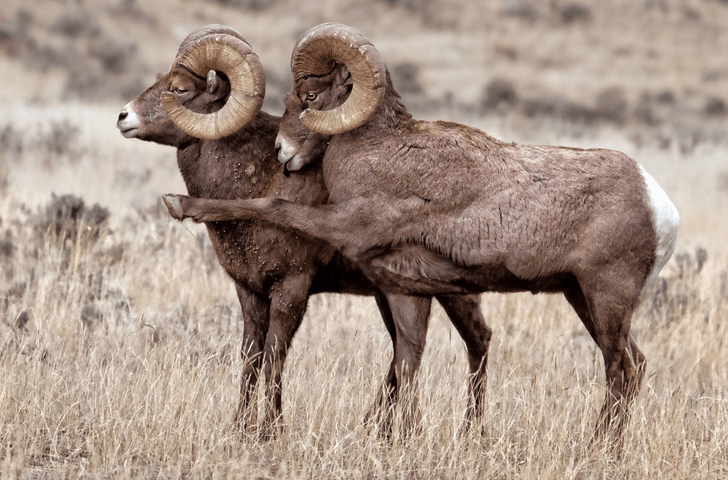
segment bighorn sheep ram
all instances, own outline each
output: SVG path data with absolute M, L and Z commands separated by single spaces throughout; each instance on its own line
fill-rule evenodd
M 324 179 L 329 192 L 329 205 L 309 206 L 272 198 L 225 202 L 170 196 L 165 198 L 171 212 L 179 218 L 190 217 L 198 221 L 241 218 L 264 219 L 328 242 L 355 262 L 384 291 L 418 295 L 519 291 L 563 293 L 602 352 L 608 389 L 597 427 L 599 434 L 613 425 L 618 433 L 628 415 L 628 405 L 640 388 L 646 362 L 630 333 L 631 319 L 644 285 L 658 274 L 675 249 L 679 225 L 678 211 L 650 175 L 632 159 L 617 151 L 503 143 L 476 129 L 454 123 L 415 121 L 402 105 L 380 56 L 370 41 L 354 29 L 338 24 L 323 24 L 308 31 L 292 51 L 293 90 L 286 96 L 286 107 L 277 142 L 280 161 L 293 171 L 317 160 L 323 150 Z
M 327 200 L 320 164 L 288 177 L 274 159 L 274 142 L 281 119 L 260 111 L 265 90 L 265 76 L 258 59 L 245 39 L 233 29 L 219 25 L 209 25 L 189 34 L 180 47 L 171 69 L 137 98 L 125 106 L 119 116 L 117 125 L 123 136 L 177 147 L 178 164 L 189 193 L 197 197 L 227 199 L 273 195 L 295 202 L 317 204 Z M 281 412 L 281 376 L 288 349 L 302 319 L 309 295 L 319 292 L 338 292 L 374 296 L 393 342 L 395 352 L 387 379 L 379 398 L 385 408 L 396 400 L 398 388 L 407 383 L 400 370 L 403 364 L 415 371 L 425 342 L 426 329 L 411 329 L 408 325 L 427 325 L 431 302 L 430 298 L 383 294 L 342 255 L 323 243 L 264 222 L 251 221 L 207 222 L 208 232 L 219 261 L 234 282 L 243 313 L 244 335 L 242 354 L 244 361 L 240 402 L 235 416 L 238 427 L 257 423 L 253 393 L 262 366 L 265 372 L 267 409 L 260 431 L 267 436 L 274 432 L 270 428 Z M 476 409 L 478 385 L 483 382 L 490 331 L 483 320 L 478 297 L 439 295 L 438 299 L 458 330 L 471 337 L 474 328 L 478 334 L 478 340 L 467 341 L 471 364 L 481 373 L 472 380 L 471 410 Z

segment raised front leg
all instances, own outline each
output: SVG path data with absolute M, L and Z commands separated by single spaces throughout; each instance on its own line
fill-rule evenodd
M 309 236 L 326 242 L 342 252 L 347 257 L 357 260 L 373 248 L 420 238 L 421 217 L 426 202 L 418 197 L 403 199 L 384 197 L 357 197 L 342 203 L 311 206 L 296 203 L 272 197 L 227 200 L 194 198 L 184 195 L 163 195 L 163 200 L 173 218 L 180 220 L 190 218 L 197 222 L 221 221 L 247 219 L 265 220 L 286 228 L 293 228 Z
M 243 434 L 257 425 L 257 391 L 256 387 L 262 362 L 264 342 L 268 331 L 270 303 L 267 299 L 241 285 L 236 284 L 236 292 L 242 309 L 244 329 L 241 353 L 243 364 L 239 402 L 234 421 L 237 428 Z

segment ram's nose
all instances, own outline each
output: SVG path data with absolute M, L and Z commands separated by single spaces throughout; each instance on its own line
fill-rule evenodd
M 277 158 L 280 163 L 285 163 L 293 157 L 295 153 L 283 136 L 279 134 L 276 138 L 274 148 L 275 153 Z
M 138 135 L 141 124 L 138 117 L 128 103 L 121 111 L 118 117 L 116 125 L 124 137 L 129 138 L 133 138 Z

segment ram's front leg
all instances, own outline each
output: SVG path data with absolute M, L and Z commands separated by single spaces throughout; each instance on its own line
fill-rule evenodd
M 356 261 L 361 260 L 367 253 L 423 237 L 422 230 L 427 213 L 424 208 L 425 202 L 416 197 L 405 199 L 357 197 L 337 204 L 310 206 L 270 197 L 242 200 L 227 200 L 194 198 L 183 195 L 167 194 L 163 199 L 172 217 L 178 220 L 190 218 L 197 222 L 223 221 L 247 219 L 264 220 L 283 227 L 297 230 L 307 236 L 324 241 L 341 251 L 346 256 Z
M 257 383 L 261 370 L 265 339 L 269 328 L 269 316 L 270 304 L 269 300 L 261 296 L 242 285 L 236 283 L 236 290 L 242 310 L 244 327 L 244 336 L 241 351 L 241 355 L 243 362 L 243 369 L 241 379 L 240 396 L 237 410 L 234 421 L 236 427 L 242 437 L 256 429 L 258 404 L 257 403 Z
M 189 218 L 198 223 L 220 221 L 263 218 L 272 207 L 273 197 L 268 197 L 244 200 L 224 200 L 195 198 L 184 195 L 170 194 L 161 196 L 171 216 L 179 221 Z
M 282 377 L 285 361 L 294 336 L 301 324 L 306 308 L 313 276 L 306 272 L 299 275 L 290 274 L 270 289 L 271 304 L 269 328 L 264 351 L 265 391 L 265 416 L 262 423 L 261 438 L 266 440 L 274 438 L 281 427 L 280 419 L 282 414 Z
M 408 437 L 418 429 L 421 418 L 416 391 L 418 374 L 425 346 L 432 298 L 391 294 L 386 294 L 386 298 L 392 313 L 396 332 L 394 343 L 394 353 L 390 370 L 394 368 L 394 389 L 390 401 L 394 404 L 399 404 L 401 409 L 401 433 L 404 437 Z M 392 425 L 388 421 L 391 415 L 387 412 L 383 428 L 392 429 Z

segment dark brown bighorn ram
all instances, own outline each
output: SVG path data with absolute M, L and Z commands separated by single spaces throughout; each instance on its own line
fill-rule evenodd
M 314 205 L 326 201 L 328 194 L 325 188 L 320 164 L 288 177 L 275 161 L 274 142 L 280 119 L 260 111 L 265 90 L 265 77 L 259 61 L 246 40 L 232 28 L 211 24 L 190 34 L 180 47 L 171 70 L 122 110 L 117 125 L 124 136 L 177 147 L 178 166 L 191 196 L 214 199 L 240 199 L 273 195 L 290 201 Z M 256 425 L 254 394 L 261 367 L 265 372 L 266 414 L 259 427 L 264 435 L 272 433 L 270 428 L 281 412 L 281 374 L 288 349 L 302 319 L 309 295 L 320 292 L 335 292 L 374 296 L 393 341 L 395 351 L 389 373 L 379 399 L 385 408 L 396 400 L 397 386 L 407 382 L 400 372 L 403 363 L 415 371 L 424 345 L 431 301 L 430 297 L 409 297 L 382 293 L 347 259 L 323 242 L 259 221 L 207 222 L 208 232 L 220 263 L 234 282 L 243 313 L 244 335 L 242 354 L 244 361 L 240 401 L 236 416 L 237 426 Z M 471 344 L 471 362 L 485 363 L 490 332 L 483 320 L 478 297 L 440 295 L 438 299 L 459 330 L 479 326 L 483 341 Z M 425 325 L 419 329 L 407 328 L 408 325 Z M 472 385 L 479 385 L 483 379 L 479 377 Z
M 309 206 L 272 198 L 225 202 L 171 196 L 166 199 L 173 215 L 203 221 L 240 218 L 264 219 L 326 241 L 357 263 L 367 275 L 385 291 L 417 295 L 519 291 L 563 293 L 604 355 L 607 390 L 596 432 L 622 431 L 630 402 L 639 391 L 646 363 L 630 332 L 631 319 L 647 280 L 656 277 L 675 249 L 680 216 L 662 189 L 636 162 L 618 151 L 523 145 L 502 142 L 478 130 L 457 123 L 414 121 L 403 105 L 376 50 L 362 34 L 344 25 L 326 24 L 311 29 L 295 46 L 291 62 L 295 85 L 286 98 L 286 108 L 278 139 L 279 158 L 292 171 L 314 162 L 324 150 L 323 167 L 330 205 Z

